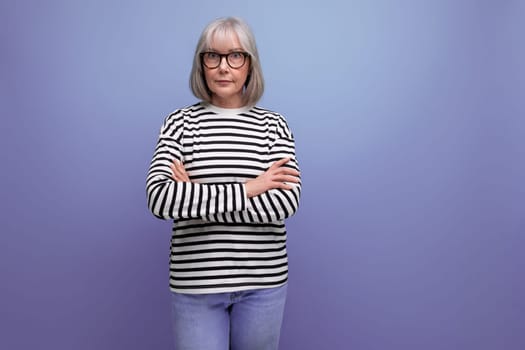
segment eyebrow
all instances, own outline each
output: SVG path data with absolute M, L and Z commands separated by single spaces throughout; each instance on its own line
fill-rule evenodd
M 227 51 L 228 53 L 235 52 L 244 52 L 245 50 L 241 48 L 235 48 L 231 49 Z M 213 52 L 220 53 L 219 51 L 212 48 L 208 49 Z

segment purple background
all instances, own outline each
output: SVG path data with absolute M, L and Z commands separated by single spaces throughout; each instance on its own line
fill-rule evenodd
M 145 206 L 145 176 L 163 117 L 173 110 L 196 101 L 187 87 L 194 46 L 204 25 L 218 16 L 239 15 L 248 20 L 257 38 L 268 89 L 260 105 L 284 113 L 294 133 L 305 186 L 299 213 L 289 221 L 290 286 L 281 344 L 281 349 L 525 349 L 525 209 L 525 89 L 525 6 L 523 1 L 326 1 L 314 2 L 269 0 L 254 3 L 239 1 L 169 1 L 3 1 L 0 6 L 1 40 L 1 147 L 0 338 L 0 349 L 169 349 L 171 345 L 168 280 L 169 223 L 154 219 Z

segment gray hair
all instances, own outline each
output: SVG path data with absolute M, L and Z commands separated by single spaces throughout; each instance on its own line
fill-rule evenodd
M 264 81 L 258 53 L 254 36 L 250 28 L 242 19 L 235 17 L 229 17 L 225 18 L 220 18 L 208 24 L 201 35 L 196 48 L 190 78 L 190 86 L 193 93 L 196 97 L 207 102 L 211 102 L 211 92 L 207 85 L 200 57 L 201 53 L 211 48 L 211 42 L 217 32 L 229 35 L 236 34 L 242 47 L 249 55 L 249 60 L 250 66 L 247 79 L 245 84 L 243 96 L 243 102 L 245 106 L 253 106 L 259 101 L 263 94 L 264 90 Z

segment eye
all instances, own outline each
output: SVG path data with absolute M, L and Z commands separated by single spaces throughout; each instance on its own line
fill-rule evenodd
M 207 58 L 213 60 L 220 58 L 218 57 L 220 56 L 216 53 L 212 52 L 207 52 L 206 55 Z
M 230 53 L 230 58 L 236 60 L 241 59 L 243 58 L 243 54 L 240 52 L 234 52 Z

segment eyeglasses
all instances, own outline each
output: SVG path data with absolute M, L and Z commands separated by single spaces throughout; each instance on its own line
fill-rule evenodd
M 205 67 L 209 69 L 213 69 L 219 67 L 222 61 L 222 57 L 226 57 L 226 61 L 229 66 L 234 69 L 239 69 L 244 65 L 246 61 L 246 57 L 250 55 L 246 52 L 235 51 L 227 54 L 222 54 L 215 52 L 204 52 L 200 54 L 201 60 Z

